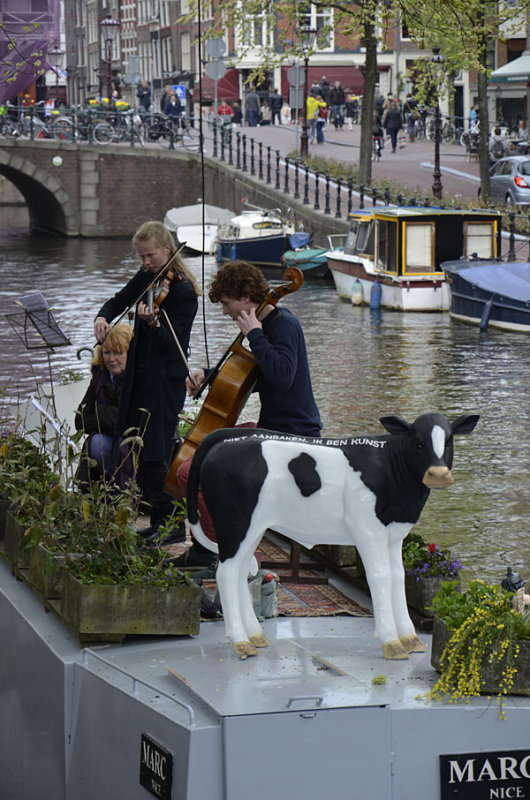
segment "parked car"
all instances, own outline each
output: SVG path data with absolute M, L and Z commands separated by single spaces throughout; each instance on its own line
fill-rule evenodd
M 502 158 L 493 165 L 490 171 L 490 181 L 491 199 L 513 205 L 530 205 L 530 156 L 519 155 Z M 479 188 L 479 197 L 482 192 Z

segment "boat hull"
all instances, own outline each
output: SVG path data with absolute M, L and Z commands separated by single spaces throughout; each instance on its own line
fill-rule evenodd
M 443 272 L 439 277 L 425 277 L 405 278 L 374 270 L 372 261 L 365 259 L 331 251 L 327 253 L 327 260 L 339 297 L 343 300 L 351 302 L 358 286 L 356 280 L 360 282 L 362 289 L 362 304 L 369 304 L 372 288 L 377 280 L 381 288 L 381 297 L 380 306 L 389 309 L 403 311 L 448 311 L 450 303 L 450 292 Z
M 289 250 L 284 253 L 284 262 L 286 269 L 293 266 L 300 269 L 306 277 L 330 277 L 325 248 L 309 248 L 304 250 Z
M 204 224 L 204 237 L 203 234 L 203 225 L 197 225 L 178 226 L 174 233 L 176 241 L 178 245 L 184 245 L 186 250 L 196 253 L 209 253 L 214 252 L 218 228 L 218 224 Z
M 491 327 L 509 331 L 530 333 L 530 263 L 503 264 L 498 262 L 482 263 L 464 262 L 450 262 L 443 265 L 451 290 L 451 299 L 450 314 L 452 318 L 470 324 L 477 325 L 484 329 Z
M 219 263 L 239 259 L 248 261 L 258 266 L 272 266 L 283 267 L 283 256 L 289 245 L 289 237 L 284 234 L 274 236 L 261 236 L 257 238 L 237 239 L 217 239 L 217 259 Z

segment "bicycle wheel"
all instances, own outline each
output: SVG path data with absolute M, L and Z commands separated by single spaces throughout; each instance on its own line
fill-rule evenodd
M 9 118 L 4 118 L 0 124 L 0 135 L 9 138 L 14 138 L 18 137 L 20 132 L 18 124 Z
M 425 133 L 424 122 L 422 118 L 420 118 L 416 120 L 416 132 L 415 136 L 417 140 L 418 139 L 423 140 L 425 137 Z
M 190 151 L 197 152 L 200 146 L 200 135 L 198 131 L 193 128 L 187 128 L 182 131 L 182 142 L 185 148 Z
M 73 124 L 67 118 L 55 120 L 52 125 L 52 136 L 55 140 L 69 142 L 73 141 L 75 137 Z
M 451 121 L 446 121 L 442 128 L 442 139 L 445 144 L 452 144 L 455 142 L 456 134 L 456 130 L 454 125 Z
M 107 145 L 113 140 L 114 132 L 112 125 L 106 122 L 100 122 L 93 127 L 92 134 L 93 140 L 98 144 L 103 145 Z
M 436 121 L 433 119 L 427 119 L 425 126 L 425 138 L 429 141 L 434 141 L 435 135 Z

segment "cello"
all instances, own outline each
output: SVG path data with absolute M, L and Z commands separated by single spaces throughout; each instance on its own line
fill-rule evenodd
M 170 467 L 163 490 L 173 497 L 181 497 L 177 477 L 177 470 L 188 458 L 192 457 L 197 447 L 204 437 L 214 430 L 234 426 L 257 380 L 258 367 L 251 351 L 242 345 L 244 335 L 241 331 L 214 368 L 205 379 L 195 394 L 196 399 L 209 386 L 209 392 L 186 438 L 180 447 Z M 257 318 L 267 305 L 275 306 L 281 298 L 298 290 L 305 280 L 302 271 L 295 267 L 290 267 L 284 272 L 283 279 L 288 282 L 270 290 L 256 310 Z

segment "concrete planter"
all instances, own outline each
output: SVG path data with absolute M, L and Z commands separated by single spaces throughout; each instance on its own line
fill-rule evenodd
M 61 619 L 82 640 L 120 641 L 127 635 L 139 634 L 160 635 L 172 635 L 195 634 L 199 633 L 201 593 L 198 585 L 185 585 L 167 588 L 138 585 L 131 586 L 83 584 L 69 572 L 64 570 L 61 600 L 51 605 Z
M 314 550 L 319 552 L 333 563 L 340 567 L 345 567 L 352 566 L 356 563 L 357 553 L 355 546 L 339 545 L 316 545 Z
M 520 652 L 515 664 L 517 670 L 512 688 L 509 694 L 518 695 L 530 695 L 530 641 L 519 641 Z M 434 618 L 431 657 L 431 664 L 438 672 L 442 672 L 440 664 L 442 653 L 451 640 L 452 633 L 441 619 Z M 499 694 L 499 684 L 506 666 L 504 661 L 497 663 L 489 663 L 489 653 L 486 652 L 482 666 L 482 672 L 484 683 L 481 689 L 481 694 Z
M 7 560 L 11 563 L 14 568 L 25 569 L 29 568 L 29 553 L 24 551 L 24 535 L 27 529 L 27 525 L 24 525 L 19 522 L 11 511 L 7 510 L 6 514 L 4 534 L 4 553 Z
M 410 576 L 406 575 L 405 583 L 407 603 L 408 607 L 425 617 L 430 618 L 434 617 L 434 612 L 429 609 L 435 596 L 444 582 L 457 580 L 453 578 L 441 576 L 421 577 L 418 581 L 415 576 Z
M 63 566 L 64 560 L 63 556 L 51 552 L 43 545 L 40 543 L 32 550 L 29 561 L 29 569 L 27 580 L 31 587 L 45 599 L 55 599 L 60 597 L 62 592 Z

